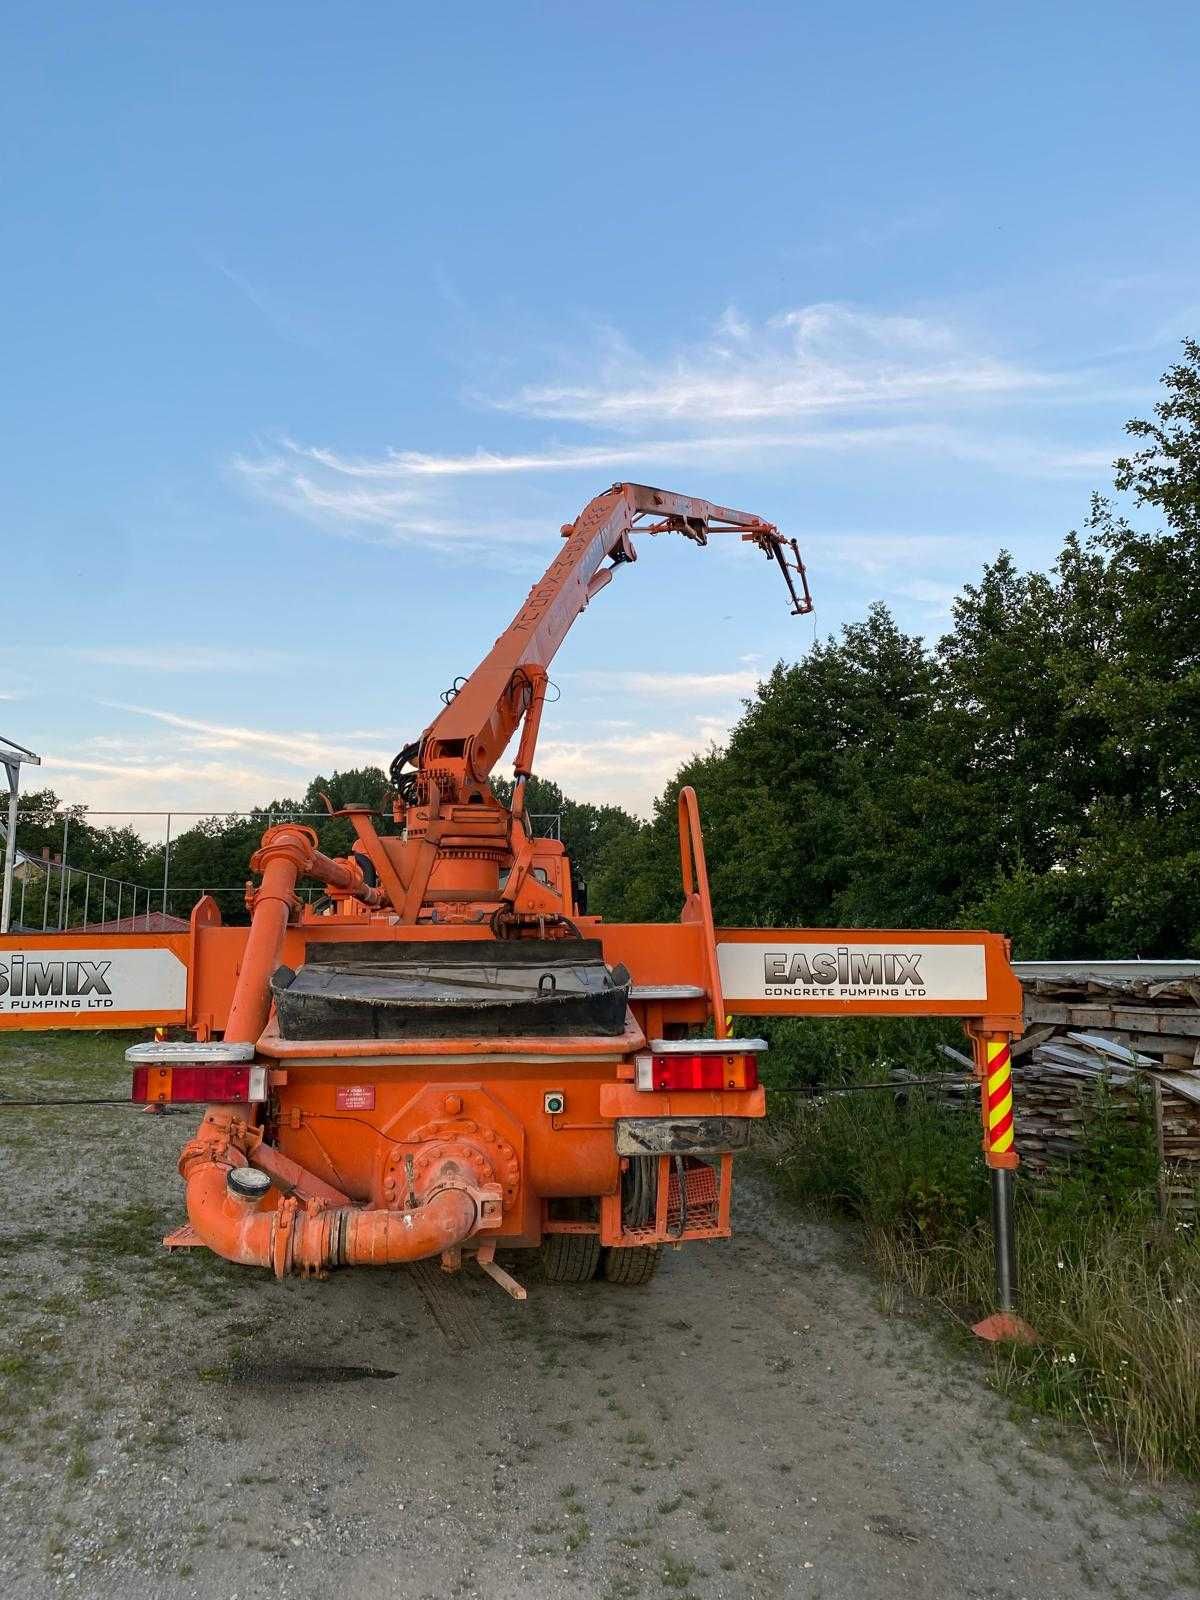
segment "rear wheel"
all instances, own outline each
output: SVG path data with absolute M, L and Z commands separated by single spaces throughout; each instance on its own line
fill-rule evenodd
M 582 1283 L 592 1280 L 600 1263 L 601 1251 L 597 1234 L 553 1233 L 544 1236 L 540 1251 L 543 1273 L 546 1280 L 552 1283 Z
M 630 1247 L 612 1247 L 602 1251 L 602 1273 L 606 1281 L 614 1284 L 631 1287 L 644 1285 L 652 1279 L 658 1267 L 662 1248 L 658 1246 L 634 1246 Z

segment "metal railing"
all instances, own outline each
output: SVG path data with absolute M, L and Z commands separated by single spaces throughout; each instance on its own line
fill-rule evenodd
M 174 915 L 184 922 L 202 894 L 243 896 L 245 885 L 186 885 L 150 886 L 99 872 L 36 858 L 21 861 L 14 887 L 11 932 L 52 933 L 86 929 L 135 932 L 152 930 L 156 915 Z M 311 901 L 325 893 L 322 886 L 298 885 L 295 892 L 300 898 Z
M 273 811 L 87 811 L 84 819 L 163 820 L 163 869 L 161 881 L 152 885 L 70 862 L 71 817 L 64 817 L 58 859 L 19 849 L 20 816 L 17 820 L 17 861 L 14 875 L 12 929 L 24 932 L 57 932 L 128 920 L 132 932 L 139 920 L 148 929 L 155 911 L 185 919 L 201 894 L 243 894 L 246 885 L 172 884 L 172 846 L 181 837 L 175 826 L 183 818 L 222 822 L 249 819 L 261 821 L 263 828 L 285 821 L 329 821 L 329 813 L 288 810 Z M 534 836 L 561 839 L 561 813 L 529 813 L 526 820 Z M 308 900 L 318 898 L 326 892 L 319 886 L 298 886 L 297 893 Z
M 70 863 L 71 816 L 64 816 L 58 859 L 20 849 L 20 815 L 17 819 L 18 862 L 14 874 L 13 932 L 60 932 L 116 921 L 129 921 L 132 932 L 139 920 L 148 929 L 153 911 L 186 917 L 197 899 L 204 893 L 244 893 L 244 883 L 231 888 L 171 884 L 173 830 L 180 817 L 206 820 L 261 819 L 264 828 L 283 821 L 308 820 L 328 821 L 328 814 L 287 809 L 239 811 L 87 811 L 83 820 L 90 823 L 99 818 L 137 821 L 152 818 L 164 819 L 162 882 L 151 885 Z M 308 898 L 321 890 L 297 890 Z
M 88 927 L 138 916 L 139 902 L 148 924 L 153 890 L 129 880 L 41 858 L 23 856 L 16 870 L 15 905 L 11 926 L 13 932 L 60 932 L 71 926 Z

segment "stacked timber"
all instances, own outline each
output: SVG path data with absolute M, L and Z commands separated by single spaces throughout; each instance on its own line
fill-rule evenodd
M 1160 979 L 1107 975 L 1097 966 L 1082 972 L 1024 979 L 1026 1035 L 1017 1045 L 1014 1094 L 1018 1148 L 1029 1171 L 1036 1173 L 1063 1167 L 1081 1152 L 1087 1118 L 1095 1113 L 1097 1086 L 1105 1085 L 1111 1115 L 1138 1116 L 1140 1095 L 1151 1096 L 1160 1165 L 1160 1190 L 1164 1203 L 1194 1211 L 1200 1182 L 1200 982 L 1192 975 Z
M 1017 1146 L 1024 1171 L 1035 1177 L 1066 1170 L 1085 1153 L 1089 1131 L 1103 1095 L 1107 1117 L 1134 1121 L 1144 1113 L 1145 1098 L 1149 1096 L 1158 1145 L 1161 1199 L 1176 1209 L 1194 1211 L 1200 1198 L 1200 978 L 1190 975 L 1159 979 L 1106 974 L 1102 962 L 1080 971 L 1043 976 L 1018 969 L 1024 988 L 1026 1033 L 1013 1047 L 1014 1110 Z M 946 1099 L 978 1108 L 977 1089 L 961 1078 L 936 1091 Z M 944 1054 L 970 1068 L 968 1056 L 945 1046 Z

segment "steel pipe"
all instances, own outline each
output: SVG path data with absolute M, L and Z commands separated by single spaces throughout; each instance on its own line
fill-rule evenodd
M 443 1188 L 418 1206 L 402 1210 L 367 1210 L 350 1206 L 308 1210 L 288 1198 L 276 1207 L 232 1193 L 228 1183 L 231 1164 L 197 1156 L 186 1164 L 185 1184 L 188 1218 L 197 1235 L 211 1251 L 236 1264 L 270 1268 L 281 1278 L 289 1273 L 320 1274 L 339 1266 L 386 1266 L 421 1260 L 462 1244 L 477 1231 L 481 1208 L 472 1194 L 462 1187 Z

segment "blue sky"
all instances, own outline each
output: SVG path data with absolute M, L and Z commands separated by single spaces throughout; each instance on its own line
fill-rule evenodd
M 661 484 L 757 512 L 801 539 L 824 634 L 885 598 L 908 628 L 937 635 L 953 592 L 1004 544 L 1029 565 L 1045 564 L 1108 477 L 1127 417 L 1147 411 L 1182 335 L 1200 331 L 1194 87 L 1200 30 L 1194 5 L 592 5 L 108 5 L 10 10 L 0 60 L 5 633 L 0 649 L 0 730 L 47 755 L 46 781 L 95 807 L 229 809 L 300 789 L 313 771 L 386 758 L 430 720 L 442 687 L 478 661 L 556 549 L 558 526 L 617 477 Z M 539 768 L 579 797 L 645 806 L 680 760 L 726 730 L 761 669 L 809 647 L 815 623 L 790 619 L 769 570 L 745 548 L 658 540 L 581 618 L 557 661 Z

